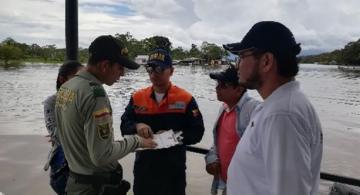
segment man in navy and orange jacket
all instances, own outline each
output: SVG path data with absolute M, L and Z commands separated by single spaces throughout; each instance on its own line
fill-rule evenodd
M 134 183 L 133 190 L 135 195 L 185 195 L 186 179 L 185 168 L 186 170 L 186 145 L 195 144 L 201 140 L 204 132 L 204 126 L 202 116 L 194 97 L 188 92 L 176 86 L 169 81 L 174 71 L 171 58 L 168 52 L 162 49 L 156 49 L 149 55 L 149 59 L 146 68 L 153 86 L 136 91 L 132 96 L 121 119 L 121 131 L 123 135 L 137 134 L 143 137 L 152 137 L 154 134 L 172 129 L 175 133 L 181 130 L 183 138 L 182 144 L 167 148 L 152 150 L 147 150 L 137 151 L 134 168 Z

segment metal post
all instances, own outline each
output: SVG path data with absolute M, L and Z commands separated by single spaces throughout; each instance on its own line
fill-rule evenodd
M 65 29 L 66 49 L 66 60 L 77 60 L 78 58 L 78 0 L 66 0 L 65 21 Z

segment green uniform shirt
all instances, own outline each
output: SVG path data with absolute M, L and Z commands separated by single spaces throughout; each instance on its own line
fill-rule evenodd
M 139 138 L 135 136 L 126 137 L 124 140 L 114 142 L 112 112 L 110 102 L 101 82 L 95 77 L 87 71 L 83 71 L 74 77 L 74 78 L 63 84 L 57 94 L 56 104 L 55 109 L 56 109 L 57 133 L 64 151 L 68 163 L 71 170 L 76 173 L 90 175 L 96 172 L 106 172 L 114 170 L 119 162 L 116 162 L 130 152 L 134 151 L 139 146 Z

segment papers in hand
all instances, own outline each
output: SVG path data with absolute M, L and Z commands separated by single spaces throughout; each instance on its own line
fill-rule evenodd
M 153 149 L 158 149 L 169 148 L 176 145 L 181 144 L 182 144 L 181 140 L 184 138 L 181 136 L 182 132 L 180 131 L 179 131 L 175 133 L 174 132 L 171 128 L 170 130 L 164 131 L 160 133 L 156 134 L 153 134 L 153 141 L 157 143 L 157 146 Z M 139 148 L 136 150 L 150 150 L 147 148 Z
M 157 147 L 155 149 L 167 148 L 180 144 L 182 144 L 181 140 L 184 138 L 181 136 L 182 132 L 181 131 L 174 133 L 174 132 L 171 128 L 170 130 L 162 132 L 162 133 L 152 135 L 154 136 L 153 140 L 157 143 Z

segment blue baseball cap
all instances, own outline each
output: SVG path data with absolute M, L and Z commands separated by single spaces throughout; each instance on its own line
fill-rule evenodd
M 252 27 L 244 37 L 241 42 L 223 45 L 224 49 L 225 49 L 236 55 L 243 50 L 254 48 L 262 50 L 266 52 L 270 52 L 276 55 L 283 54 L 292 55 L 296 55 L 300 53 L 301 49 L 300 44 L 295 42 L 296 41 L 291 31 L 284 25 L 278 22 L 272 21 L 261 21 L 252 26 Z
M 163 68 L 167 68 L 172 67 L 172 59 L 169 52 L 163 49 L 156 49 L 149 54 L 149 58 L 147 64 L 147 65 L 152 66 L 159 66 Z

